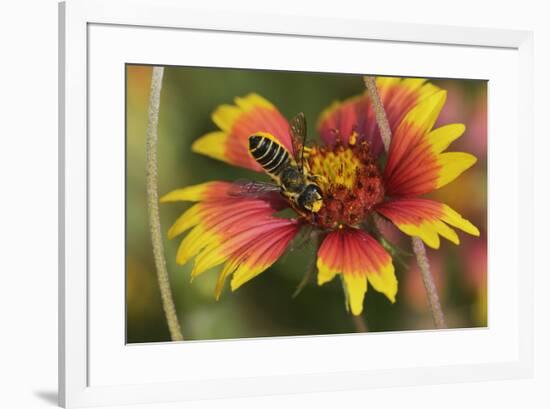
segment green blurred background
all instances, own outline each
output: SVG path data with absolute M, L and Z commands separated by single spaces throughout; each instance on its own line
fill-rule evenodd
M 333 101 L 361 93 L 364 89 L 361 75 L 349 75 L 183 67 L 166 67 L 161 98 L 159 134 L 159 187 L 161 195 L 174 189 L 211 180 L 260 179 L 264 177 L 191 152 L 190 144 L 203 134 L 216 129 L 210 118 L 211 112 L 221 103 L 232 103 L 234 97 L 256 92 L 273 102 L 287 119 L 303 110 L 309 122 L 308 140 L 318 140 L 314 127 L 319 113 Z M 175 264 L 175 254 L 180 240 L 165 241 L 165 251 L 176 306 L 185 340 L 347 333 L 357 331 L 357 324 L 346 311 L 343 291 L 338 278 L 319 288 L 313 280 L 295 299 L 292 295 L 313 255 L 313 249 L 307 246 L 288 253 L 272 267 L 233 293 L 226 289 L 217 303 L 213 294 L 218 269 L 205 273 L 190 283 L 191 262 L 182 267 Z M 487 141 L 487 81 L 435 79 L 431 81 L 448 91 L 447 102 L 437 124 L 466 123 L 466 133 L 449 149 L 470 152 L 478 157 L 477 164 L 451 184 L 428 196 L 448 204 L 479 227 L 482 236 L 478 238 L 459 233 L 462 242 L 458 247 L 444 239 L 438 251 L 427 249 L 449 327 L 478 327 L 487 325 L 487 296 L 486 219 L 487 199 L 486 173 Z M 145 148 L 148 100 L 152 70 L 150 66 L 127 65 L 127 174 L 126 266 L 127 284 L 127 343 L 170 341 L 169 334 L 162 309 L 148 230 L 145 185 Z M 410 240 L 391 228 L 387 233 L 404 250 L 401 259 L 394 262 L 399 283 L 397 302 L 393 305 L 381 294 L 371 289 L 367 292 L 363 317 L 370 331 L 393 331 L 434 328 L 420 274 L 410 253 Z M 164 234 L 189 203 L 161 204 L 161 221 Z

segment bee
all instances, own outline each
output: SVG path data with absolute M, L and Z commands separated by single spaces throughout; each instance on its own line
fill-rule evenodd
M 318 183 L 319 177 L 310 174 L 304 164 L 304 158 L 305 142 L 307 130 L 304 113 L 300 113 L 290 121 L 290 131 L 295 157 L 271 134 L 260 132 L 251 135 L 248 139 L 248 151 L 254 159 L 272 179 L 275 184 L 266 184 L 259 182 L 249 182 L 241 185 L 241 190 L 250 193 L 265 193 L 277 189 L 291 204 L 297 211 L 316 213 L 320 210 L 323 204 L 323 193 Z

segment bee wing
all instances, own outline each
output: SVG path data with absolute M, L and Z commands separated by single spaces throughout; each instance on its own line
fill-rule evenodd
M 246 197 L 257 198 L 262 198 L 271 197 L 275 193 L 280 193 L 280 188 L 275 184 L 266 182 L 256 181 L 240 180 L 236 180 L 233 184 L 228 193 L 232 196 Z
M 298 165 L 302 169 L 303 167 L 303 159 L 304 147 L 307 134 L 307 126 L 305 116 L 303 112 L 299 112 L 290 122 L 289 130 L 291 136 L 294 154 L 295 159 Z

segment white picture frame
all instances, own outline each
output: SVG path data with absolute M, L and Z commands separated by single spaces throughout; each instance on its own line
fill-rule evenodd
M 61 406 L 70 407 L 139 403 L 375 387 L 529 377 L 533 367 L 532 287 L 533 257 L 532 183 L 518 183 L 532 179 L 533 110 L 532 33 L 525 31 L 314 18 L 305 16 L 292 18 L 275 15 L 233 14 L 188 9 L 180 0 L 106 0 L 102 1 L 68 0 L 59 7 L 60 39 L 60 216 L 59 396 Z M 377 335 L 305 337 L 251 341 L 221 341 L 193 344 L 193 348 L 176 343 L 160 346 L 125 346 L 123 340 L 100 336 L 110 331 L 119 332 L 101 319 L 107 312 L 89 303 L 95 297 L 119 297 L 123 303 L 124 295 L 115 284 L 110 295 L 96 275 L 90 276 L 90 258 L 103 256 L 90 251 L 90 224 L 96 222 L 89 215 L 91 203 L 90 186 L 99 176 L 92 175 L 89 166 L 96 158 L 95 139 L 90 141 L 90 124 L 98 116 L 88 110 L 97 103 L 90 92 L 96 86 L 89 76 L 110 65 L 94 64 L 104 56 L 96 51 L 101 44 L 113 64 L 148 62 L 142 59 L 127 61 L 116 41 L 131 41 L 142 28 L 166 37 L 195 33 L 221 37 L 236 34 L 244 40 L 261 35 L 271 41 L 328 41 L 356 48 L 374 44 L 379 48 L 427 46 L 463 52 L 502 52 L 504 61 L 518 62 L 495 68 L 495 84 L 502 84 L 499 72 L 504 70 L 517 103 L 508 103 L 511 145 L 504 146 L 507 139 L 493 140 L 491 154 L 492 173 L 508 171 L 512 191 L 523 201 L 511 204 L 515 219 L 509 230 L 523 240 L 503 243 L 493 240 L 493 256 L 506 254 L 514 260 L 522 259 L 521 280 L 515 281 L 520 273 L 517 263 L 502 263 L 501 275 L 512 278 L 514 295 L 510 308 L 510 326 L 500 333 L 496 324 L 485 333 L 447 330 L 440 333 L 398 334 Z M 330 360 L 326 371 L 305 355 L 287 374 L 273 364 L 272 371 L 259 372 L 253 367 L 229 362 L 221 376 L 208 378 L 206 370 L 190 359 L 186 360 L 187 378 L 176 381 L 174 376 L 141 378 L 116 368 L 143 356 L 143 370 L 153 372 L 155 363 L 173 361 L 183 354 L 221 354 L 221 350 L 263 356 L 266 344 L 274 352 L 330 348 L 339 343 L 352 350 L 366 342 L 379 343 L 383 336 L 389 350 L 392 337 L 407 337 L 415 346 L 437 335 L 439 341 L 457 349 L 476 341 L 501 345 L 503 349 L 484 359 L 482 353 L 467 359 L 457 352 L 454 362 L 424 360 L 422 356 L 402 366 L 367 365 L 361 362 L 346 367 Z M 140 48 L 165 64 L 172 63 L 161 54 L 170 50 L 155 49 L 147 40 L 152 34 L 140 39 Z M 489 267 L 489 294 L 493 290 L 492 309 L 505 308 L 502 290 L 493 288 Z M 497 116 L 490 121 L 490 135 L 505 118 Z M 236 65 L 213 55 L 212 66 Z M 474 77 L 477 68 L 481 78 L 494 74 L 473 66 L 469 75 Z M 424 74 L 423 67 L 410 64 L 408 74 Z M 498 214 L 490 225 L 495 229 L 499 228 Z M 251 67 L 250 63 L 242 60 L 242 67 Z M 113 43 L 111 51 L 103 39 Z M 498 159 L 509 154 L 506 161 Z

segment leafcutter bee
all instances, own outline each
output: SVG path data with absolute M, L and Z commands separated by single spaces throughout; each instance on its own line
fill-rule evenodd
M 250 194 L 263 194 L 278 190 L 291 204 L 297 211 L 316 213 L 320 210 L 323 204 L 323 196 L 321 188 L 317 183 L 318 177 L 309 173 L 308 168 L 304 166 L 304 149 L 307 130 L 304 113 L 300 113 L 291 120 L 289 129 L 293 145 L 294 157 L 272 134 L 259 132 L 252 135 L 248 138 L 248 150 L 254 159 L 272 179 L 275 184 L 267 184 L 260 182 L 249 182 L 240 184 L 240 191 Z

